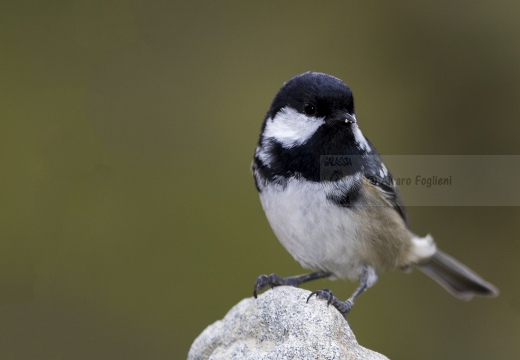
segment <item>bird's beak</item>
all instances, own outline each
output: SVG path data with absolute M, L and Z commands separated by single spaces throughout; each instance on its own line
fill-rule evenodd
M 355 115 L 345 114 L 345 123 L 349 124 L 349 125 L 357 123 L 357 121 L 355 117 Z

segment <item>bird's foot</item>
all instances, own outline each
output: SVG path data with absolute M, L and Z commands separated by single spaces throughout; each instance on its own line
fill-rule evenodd
M 312 273 L 282 278 L 274 274 L 268 275 L 263 275 L 259 276 L 255 283 L 254 290 L 254 297 L 257 298 L 257 292 L 263 289 L 268 286 L 273 287 L 285 285 L 297 287 L 303 283 L 314 280 L 332 276 L 331 272 L 321 271 Z
M 277 286 L 288 285 L 297 286 L 292 284 L 286 279 L 282 278 L 275 274 L 270 274 L 269 276 L 265 275 L 262 275 L 258 277 L 255 283 L 254 288 L 254 292 L 253 294 L 256 299 L 257 297 L 257 293 L 262 290 L 266 287 L 268 286 L 272 288 Z
M 353 300 L 349 299 L 343 302 L 336 298 L 333 294 L 331 290 L 327 289 L 321 289 L 323 290 L 318 290 L 311 293 L 306 301 L 308 302 L 312 296 L 316 295 L 315 296 L 322 299 L 327 300 L 327 306 L 332 305 L 345 317 L 351 310 L 353 306 Z

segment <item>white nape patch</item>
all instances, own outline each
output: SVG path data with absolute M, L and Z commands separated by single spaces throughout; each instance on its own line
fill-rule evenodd
M 308 141 L 321 125 L 325 124 L 324 119 L 304 115 L 289 107 L 285 107 L 278 112 L 274 118 L 267 119 L 263 135 L 266 139 L 270 138 L 275 140 L 281 144 L 284 148 L 291 148 L 295 146 L 301 145 Z
M 433 256 L 437 250 L 436 245 L 431 235 L 429 234 L 422 238 L 416 236 L 412 237 L 412 246 L 409 261 L 414 263 L 418 263 Z
M 356 143 L 358 144 L 360 149 L 368 151 L 370 147 L 366 139 L 357 125 L 358 124 L 352 124 L 352 129 Z

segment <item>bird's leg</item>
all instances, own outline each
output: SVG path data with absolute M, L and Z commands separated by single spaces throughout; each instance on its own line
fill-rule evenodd
M 310 274 L 300 275 L 290 277 L 282 278 L 274 274 L 268 275 L 263 275 L 259 276 L 255 283 L 254 290 L 254 297 L 257 298 L 257 292 L 263 289 L 268 286 L 273 287 L 285 285 L 297 287 L 303 283 L 314 280 L 318 279 L 333 276 L 330 272 L 319 271 L 321 272 L 315 272 Z
M 343 302 L 335 297 L 332 292 L 328 289 L 324 289 L 315 291 L 310 294 L 307 300 L 307 303 L 312 296 L 315 296 L 327 300 L 327 305 L 332 305 L 341 313 L 345 316 L 350 312 L 354 304 L 354 300 L 369 287 L 374 284 L 377 279 L 377 275 L 375 273 L 372 268 L 365 268 L 361 275 L 360 279 L 360 283 L 350 298 Z

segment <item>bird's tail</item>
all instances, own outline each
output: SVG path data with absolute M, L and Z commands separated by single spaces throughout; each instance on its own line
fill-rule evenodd
M 463 300 L 470 300 L 474 295 L 487 296 L 497 296 L 499 292 L 495 286 L 484 280 L 478 275 L 467 267 L 450 256 L 439 250 L 437 250 L 435 254 L 424 263 L 419 264 L 419 269 L 436 281 L 449 292 L 456 297 Z

